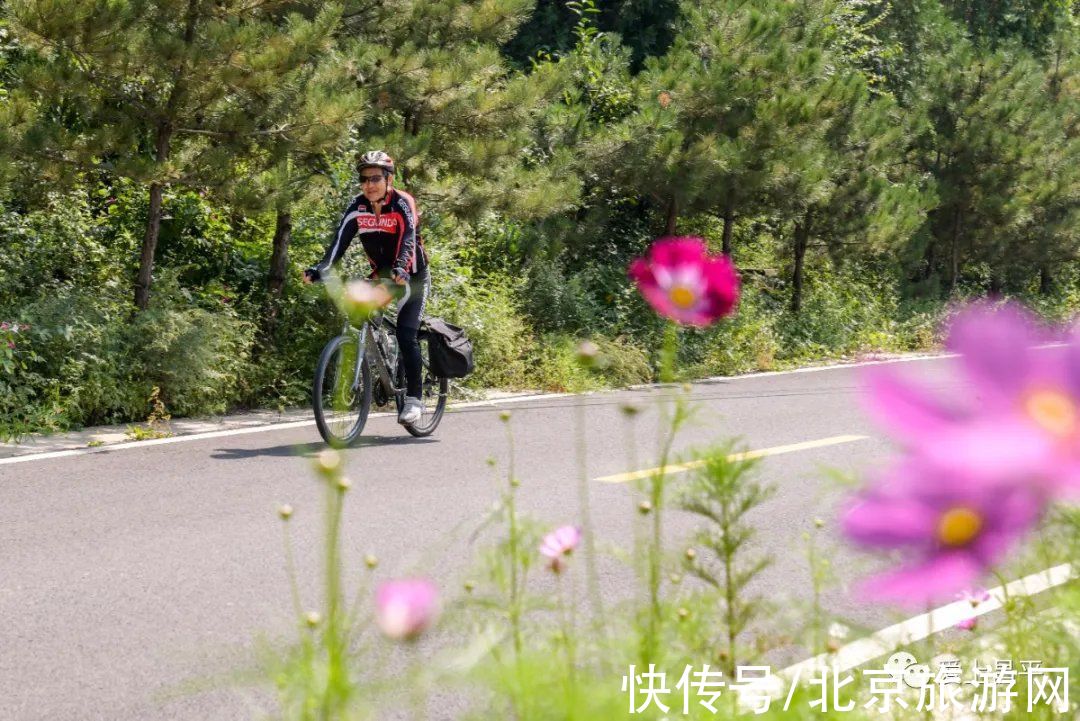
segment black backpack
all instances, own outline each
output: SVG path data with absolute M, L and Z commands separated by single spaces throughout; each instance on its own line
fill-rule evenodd
M 438 318 L 427 318 L 426 323 L 426 333 L 429 341 L 430 359 L 433 374 L 448 378 L 463 378 L 474 370 L 473 348 L 463 329 Z

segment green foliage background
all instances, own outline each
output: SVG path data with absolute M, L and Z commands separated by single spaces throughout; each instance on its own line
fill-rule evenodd
M 29 327 L 4 339 L 0 367 L 0 436 L 145 419 L 154 388 L 173 417 L 306 404 L 313 362 L 340 323 L 321 288 L 301 285 L 301 271 L 320 257 L 356 184 L 351 159 L 366 148 L 383 147 L 400 162 L 396 181 L 419 199 L 435 279 L 430 311 L 465 326 L 476 344 L 478 367 L 466 386 L 584 390 L 653 380 L 663 326 L 626 280 L 627 263 L 665 232 L 701 235 L 743 269 L 739 314 L 709 330 L 684 330 L 680 366 L 688 377 L 784 368 L 820 359 L 932 348 L 951 303 L 988 295 L 1017 297 L 1054 320 L 1070 320 L 1080 296 L 1078 213 L 1080 209 L 1080 82 L 1075 8 L 1062 0 L 979 3 L 948 0 L 708 0 L 537 0 L 364 3 L 115 2 L 102 14 L 93 0 L 67 2 L 64 20 L 48 0 L 18 0 L 0 5 L 0 320 Z M 585 337 L 599 344 L 603 361 L 588 371 L 575 362 L 575 348 Z M 148 302 L 135 304 L 140 277 L 150 278 Z M 110 32 L 109 53 L 84 54 Z M 231 58 L 231 68 L 209 68 L 214 58 Z

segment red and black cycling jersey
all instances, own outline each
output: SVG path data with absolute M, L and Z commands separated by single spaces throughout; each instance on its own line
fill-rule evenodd
M 333 265 L 339 261 L 358 234 L 365 253 L 371 265 L 373 276 L 396 270 L 411 274 L 422 274 L 427 268 L 427 257 L 417 230 L 418 215 L 414 198 L 403 191 L 391 188 L 382 202 L 380 213 L 376 214 L 371 202 L 362 194 L 353 199 L 343 215 L 334 238 L 320 262 L 312 270 L 317 280 Z

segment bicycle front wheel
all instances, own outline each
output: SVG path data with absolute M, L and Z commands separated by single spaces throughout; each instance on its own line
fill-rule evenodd
M 372 398 L 370 371 L 367 360 L 363 355 L 356 336 L 343 335 L 335 338 L 324 348 L 317 364 L 313 387 L 313 408 L 317 427 L 322 438 L 332 447 L 343 448 L 353 444 L 358 440 L 368 417 Z

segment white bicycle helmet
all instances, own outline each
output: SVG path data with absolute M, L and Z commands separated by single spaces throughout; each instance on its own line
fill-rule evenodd
M 357 172 L 361 171 L 366 168 L 377 167 L 391 174 L 395 173 L 395 167 L 394 160 L 386 152 L 379 150 L 372 150 L 361 155 L 357 163 Z

